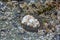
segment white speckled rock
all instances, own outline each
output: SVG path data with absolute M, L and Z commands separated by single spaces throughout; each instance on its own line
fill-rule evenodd
M 31 26 L 35 28 L 35 27 L 40 26 L 40 25 L 39 21 L 32 16 L 31 15 L 28 15 L 24 16 L 21 23 L 24 24 L 28 25 L 26 26 Z

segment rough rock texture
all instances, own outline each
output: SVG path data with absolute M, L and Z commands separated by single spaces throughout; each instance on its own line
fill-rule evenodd
M 58 13 L 58 11 L 56 12 L 56 10 L 55 7 L 52 7 L 52 10 L 50 10 L 51 9 L 50 6 L 49 7 L 50 9 L 49 10 L 47 6 L 49 5 L 42 5 L 40 6 L 39 3 L 36 4 L 35 2 L 32 7 L 32 4 L 30 5 L 25 2 L 27 4 L 28 7 L 25 6 L 24 8 L 22 8 L 20 7 L 20 2 L 14 1 L 11 2 L 11 1 L 10 2 L 2 2 L 0 1 L 0 40 L 59 40 L 60 37 L 60 31 L 59 30 L 60 30 L 60 19 L 58 18 L 58 14 L 57 13 Z M 30 27 L 30 26 L 27 26 L 27 24 L 29 21 L 30 23 L 33 23 L 34 25 L 32 25 L 34 28 L 37 27 L 35 25 L 36 23 L 35 20 L 37 21 L 38 24 L 40 26 L 40 29 L 38 30 L 38 32 L 35 32 L 33 31 L 34 32 L 26 31 L 23 27 L 27 28 L 28 29 L 28 27 Z M 22 22 L 25 16 L 26 17 L 27 16 L 29 20 L 29 17 L 30 17 L 30 21 L 28 20 L 28 22 L 24 21 L 24 22 Z M 26 25 L 24 25 L 22 26 L 21 21 L 23 24 L 24 22 L 26 22 Z M 34 21 L 31 21 L 31 20 L 34 20 Z M 24 6 L 25 4 L 23 3 Z M 46 6 L 47 8 L 45 8 Z M 30 7 L 31 9 L 29 9 Z M 30 10 L 28 11 L 28 9 Z M 40 9 L 39 11 L 38 9 Z M 27 10 L 28 12 L 26 12 Z M 27 15 L 29 15 L 29 17 Z M 31 12 L 32 9 L 32 12 Z M 31 25 L 31 24 L 28 24 Z M 31 27 L 30 30 L 31 30 Z M 44 10 L 42 11 L 42 10 Z M 35 9 L 36 9 L 36 10 Z M 46 9 L 46 10 L 45 9 Z M 30 12 L 29 11 L 30 11 Z M 31 18 L 32 18 L 32 19 Z M 27 20 L 27 19 L 26 19 Z M 35 23 L 34 22 L 35 22 Z M 55 28 L 56 27 L 56 28 Z M 35 30 L 35 29 L 34 30 Z

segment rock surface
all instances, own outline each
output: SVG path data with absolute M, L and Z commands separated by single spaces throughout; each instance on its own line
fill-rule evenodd
M 28 6 L 28 3 L 27 6 L 28 6 L 28 8 L 26 6 L 25 9 L 20 8 L 20 6 L 19 6 L 20 2 L 14 1 L 13 2 L 10 1 L 10 2 L 2 2 L 0 1 L 0 40 L 59 40 L 60 37 L 60 31 L 59 30 L 60 30 L 60 19 L 58 18 L 58 16 L 60 14 L 54 15 L 55 12 L 56 12 L 56 9 L 54 8 L 53 10 L 50 10 L 46 12 L 47 9 L 45 10 L 46 5 L 38 6 L 38 7 L 37 6 L 36 7 L 35 6 L 34 7 L 31 6 L 32 4 Z M 34 32 L 34 31 L 33 32 L 27 31 L 21 26 L 21 22 L 22 24 L 25 24 L 29 26 L 24 26 L 26 28 L 30 27 L 30 26 L 34 27 L 32 29 L 38 26 L 38 27 L 42 27 L 38 30 L 38 32 Z M 28 10 L 29 7 L 32 7 L 32 9 L 29 10 L 28 12 L 30 11 L 30 13 L 27 14 L 26 12 L 26 10 Z M 46 11 L 42 13 L 40 12 L 39 11 L 41 11 L 43 9 L 43 11 Z M 38 9 L 41 8 L 40 10 L 34 10 L 35 9 Z M 34 4 L 39 5 L 39 3 L 37 3 L 37 4 L 35 3 Z M 33 11 L 31 12 L 32 9 L 33 9 Z M 38 13 L 36 11 L 38 11 Z M 34 30 L 36 30 L 35 28 Z M 55 35 L 57 36 L 55 37 Z M 33 22 L 33 25 L 32 25 Z M 33 11 L 35 11 L 33 12 Z M 30 15 L 30 14 L 32 14 Z M 56 27 L 56 29 L 55 28 Z M 31 30 L 31 28 L 30 29 Z M 29 0 L 30 1 L 30 0 Z M 39 8 L 38 7 L 39 7 Z M 41 7 L 42 7 L 42 8 Z M 50 8 L 50 7 L 49 7 Z M 55 10 L 55 11 L 54 11 Z M 39 14 L 38 14 L 39 13 Z M 41 14 L 40 13 L 41 13 Z

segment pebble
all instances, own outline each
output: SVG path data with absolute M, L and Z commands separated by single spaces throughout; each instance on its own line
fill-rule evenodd
M 31 15 L 28 15 L 24 16 L 21 23 L 24 24 L 26 23 L 27 27 L 28 25 L 33 27 L 34 27 L 34 28 L 38 26 L 40 26 L 40 25 L 39 21 L 32 16 Z
M 4 22 L 7 24 L 8 26 L 8 22 Z

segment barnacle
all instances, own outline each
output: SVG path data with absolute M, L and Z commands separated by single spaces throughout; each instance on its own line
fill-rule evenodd
M 31 15 L 27 15 L 25 16 L 24 16 L 21 23 L 28 26 L 29 29 L 28 30 L 32 30 L 33 32 L 33 29 L 37 30 L 39 29 L 36 29 L 40 27 L 40 25 L 39 21 L 32 16 Z M 27 28 L 26 26 L 25 28 Z M 32 28 L 32 29 L 31 29 L 31 28 Z

